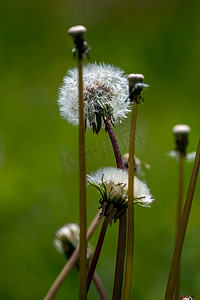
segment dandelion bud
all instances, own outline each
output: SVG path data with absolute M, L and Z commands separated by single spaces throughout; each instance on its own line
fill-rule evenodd
M 73 38 L 76 48 L 72 50 L 75 56 L 76 55 L 78 54 L 79 58 L 82 59 L 84 54 L 87 58 L 89 56 L 89 52 L 86 41 L 85 41 L 84 37 L 84 33 L 87 31 L 85 26 L 80 25 L 75 25 L 77 26 L 72 26 L 72 27 L 68 29 L 68 34 Z
M 81 25 L 75 25 L 77 26 L 72 26 L 72 27 L 68 29 L 68 34 L 74 38 L 76 38 L 78 36 L 83 36 L 83 34 L 87 31 L 86 27 L 85 27 Z
M 65 255 L 68 260 L 72 254 L 77 246 L 78 246 L 80 238 L 80 229 L 78 225 L 73 223 L 69 223 L 65 225 L 57 230 L 55 234 L 54 244 L 57 250 Z M 93 252 L 92 248 L 89 246 L 87 250 L 87 256 L 88 260 L 90 260 Z
M 141 99 L 143 102 L 143 99 L 141 95 L 141 92 L 144 87 L 148 87 L 149 86 L 143 83 L 144 77 L 142 74 L 135 74 L 133 73 L 128 75 L 129 85 L 129 90 L 130 100 L 131 102 L 136 101 L 136 103 L 140 103 Z
M 188 125 L 184 124 L 179 124 L 173 127 L 173 131 L 175 139 L 176 147 L 176 151 L 177 151 L 185 155 L 186 155 L 186 148 L 188 144 L 188 136 L 190 131 L 190 127 Z

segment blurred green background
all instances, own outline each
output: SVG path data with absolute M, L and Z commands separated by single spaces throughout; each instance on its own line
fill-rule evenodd
M 177 162 L 166 156 L 166 152 L 174 148 L 172 128 L 176 123 L 188 123 L 191 127 L 189 151 L 195 151 L 200 133 L 200 93 L 199 89 L 200 51 L 200 1 L 172 0 L 168 1 L 148 0 L 127 1 L 119 0 L 102 1 L 90 0 L 80 1 L 48 0 L 15 1 L 7 0 L 0 3 L 0 54 L 1 76 L 0 83 L 1 91 L 0 114 L 0 267 L 1 271 L 0 290 L 0 299 L 33 300 L 42 299 L 55 278 L 63 267 L 65 260 L 63 256 L 57 253 L 52 243 L 55 230 L 67 222 L 78 222 L 78 158 L 77 129 L 60 118 L 57 103 L 58 89 L 68 68 L 76 66 L 71 51 L 73 44 L 71 38 L 67 36 L 66 31 L 71 25 L 82 24 L 87 27 L 87 40 L 91 48 L 91 61 L 110 63 L 121 67 L 127 73 L 137 72 L 145 74 L 145 82 L 151 85 L 143 94 L 146 104 L 139 107 L 138 120 L 136 154 L 151 165 L 151 169 L 146 172 L 145 180 L 156 200 L 151 209 L 136 208 L 134 271 L 132 299 L 142 300 L 149 299 L 163 299 L 173 250 L 177 185 Z M 200 299 L 200 189 L 198 181 L 182 257 L 181 293 L 195 294 L 195 299 Z M 98 136 L 86 131 L 87 171 L 92 171 L 102 166 L 115 166 L 114 157 L 110 147 L 107 135 L 102 131 Z M 118 228 L 118 224 L 114 224 L 108 231 L 98 266 L 98 271 L 110 296 L 112 291 Z M 58 293 L 56 299 L 78 299 L 78 275 L 74 269 Z M 130 118 L 115 129 L 122 152 L 128 152 L 128 134 Z M 88 225 L 98 210 L 98 195 L 94 189 L 88 188 Z M 186 163 L 185 168 L 185 192 L 186 192 L 193 164 Z M 93 286 L 87 299 L 95 300 L 99 298 Z M 95 245 L 97 238 L 97 232 L 91 241 Z

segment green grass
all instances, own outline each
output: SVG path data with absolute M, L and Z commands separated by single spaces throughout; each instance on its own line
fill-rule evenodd
M 54 230 L 68 222 L 78 222 L 78 130 L 60 118 L 56 101 L 59 87 L 68 68 L 76 66 L 71 53 L 72 43 L 66 32 L 71 25 L 83 23 L 88 29 L 86 37 L 91 49 L 91 61 L 111 63 L 123 68 L 127 73 L 140 72 L 145 75 L 145 82 L 151 85 L 143 94 L 146 103 L 138 109 L 138 141 L 136 145 L 136 154 L 151 165 L 151 169 L 146 172 L 145 178 L 156 200 L 151 209 L 137 207 L 135 211 L 135 251 L 132 298 L 139 300 L 163 298 L 173 251 L 177 186 L 177 162 L 165 156 L 166 152 L 174 147 L 171 129 L 176 123 L 186 123 L 191 126 L 189 151 L 195 151 L 199 136 L 199 113 L 200 109 L 199 94 L 200 43 L 198 29 L 200 25 L 199 15 L 200 7 L 197 2 L 175 1 L 151 2 L 147 1 L 134 3 L 119 1 L 115 2 L 97 1 L 80 2 L 48 1 L 22 1 L 3 2 L 0 16 L 1 23 L 0 60 L 1 64 L 0 141 L 0 243 L 1 267 L 0 298 L 5 300 L 42 299 L 65 262 L 63 257 L 54 248 L 52 244 Z M 195 298 L 200 297 L 200 275 L 199 200 L 200 188 L 198 182 L 182 256 L 182 274 L 181 289 L 182 293 L 195 293 Z M 115 166 L 115 160 L 106 134 L 102 132 L 97 136 L 88 131 L 86 135 L 87 163 L 87 172 L 93 171 L 101 166 Z M 110 295 L 112 295 L 118 224 L 114 224 L 108 231 L 98 266 L 98 270 Z M 78 275 L 74 270 L 59 292 L 56 299 L 77 299 Z M 128 151 L 128 134 L 130 119 L 126 119 L 123 126 L 118 125 L 115 130 L 123 153 Z M 99 204 L 98 194 L 88 187 L 88 224 L 96 214 Z M 186 192 L 193 164 L 186 164 L 185 169 Z M 93 287 L 88 298 L 92 300 L 99 299 Z M 98 234 L 91 241 L 95 245 Z

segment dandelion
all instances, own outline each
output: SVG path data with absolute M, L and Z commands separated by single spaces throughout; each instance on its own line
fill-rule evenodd
M 127 207 L 128 193 L 128 173 L 127 171 L 111 167 L 106 167 L 108 168 L 103 168 L 98 170 L 90 175 L 87 175 L 87 180 L 90 184 L 98 189 L 102 196 L 100 200 L 102 211 L 102 216 L 107 216 L 110 220 L 111 225 L 113 218 L 115 222 L 119 216 L 124 213 Z M 134 181 L 134 203 L 137 203 L 145 207 L 149 207 L 153 200 L 152 196 L 149 189 L 145 183 L 141 181 L 135 176 Z
M 78 245 L 80 241 L 80 229 L 78 225 L 74 223 L 70 223 L 66 224 L 57 230 L 55 234 L 54 244 L 57 250 L 61 253 L 65 254 L 66 258 L 68 258 L 68 260 Z M 89 261 L 93 252 L 93 251 L 90 245 L 87 249 L 87 258 Z
M 55 234 L 54 244 L 57 250 L 65 255 L 68 260 L 70 258 L 74 251 L 78 246 L 80 241 L 80 229 L 78 225 L 74 223 L 70 223 L 66 224 L 57 230 Z M 103 299 L 107 300 L 108 298 L 107 294 L 100 278 L 96 272 L 95 272 L 93 277 L 93 281 L 96 287 L 101 299 Z M 93 249 L 91 245 L 87 245 L 87 265 L 89 265 L 93 253 Z M 76 262 L 75 268 L 76 267 L 79 271 L 79 262 Z
M 93 63 L 95 64 L 89 64 L 83 67 L 83 90 L 84 104 L 85 124 L 85 128 L 92 127 L 93 131 L 98 134 L 101 128 L 105 126 L 103 121 L 108 117 L 113 125 L 123 120 L 129 111 L 129 105 L 126 100 L 128 96 L 128 81 L 124 74 L 124 72 L 120 69 L 111 65 L 101 64 Z M 78 76 L 77 69 L 75 68 L 69 70 L 67 74 L 64 78 L 62 87 L 60 89 L 58 102 L 60 109 L 60 113 L 63 118 L 67 119 L 69 123 L 77 126 L 79 122 L 78 113 L 78 91 L 77 87 L 78 83 L 77 80 Z

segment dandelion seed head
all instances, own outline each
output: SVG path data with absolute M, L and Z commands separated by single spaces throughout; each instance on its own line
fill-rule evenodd
M 109 195 L 111 199 L 115 197 L 116 195 L 119 199 L 119 195 L 126 202 L 128 198 L 128 172 L 124 170 L 119 169 L 112 167 L 108 167 L 106 168 L 102 168 L 98 170 L 90 175 L 87 175 L 87 179 L 90 184 L 95 183 L 98 187 L 103 187 L 103 184 L 105 184 L 107 190 L 107 194 Z M 150 205 L 153 201 L 152 194 L 151 196 L 150 191 L 146 184 L 140 180 L 135 176 L 134 179 L 134 202 L 139 204 L 143 206 L 150 206 Z
M 103 119 L 108 117 L 112 123 L 116 123 L 122 121 L 126 116 L 129 111 L 129 105 L 126 101 L 128 94 L 128 81 L 124 74 L 124 72 L 118 68 L 110 65 L 93 63 L 95 64 L 89 64 L 83 67 L 83 92 L 84 104 L 85 124 L 87 128 L 92 127 L 94 132 L 98 133 L 102 125 L 104 127 Z M 64 78 L 62 87 L 60 89 L 58 102 L 61 116 L 66 119 L 72 124 L 77 126 L 79 122 L 78 113 L 78 73 L 77 68 L 69 70 L 67 74 Z
M 68 252 L 71 248 L 76 248 L 76 247 L 79 242 L 79 240 L 80 230 L 78 225 L 74 223 L 69 223 L 65 225 L 57 230 L 55 234 L 54 244 L 57 250 L 62 253 Z

